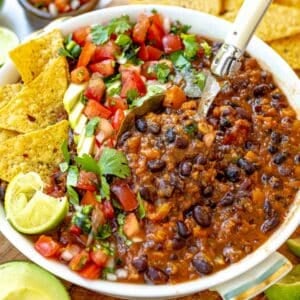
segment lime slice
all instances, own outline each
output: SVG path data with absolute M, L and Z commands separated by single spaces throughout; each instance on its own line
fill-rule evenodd
M 19 44 L 19 40 L 15 33 L 8 29 L 3 27 L 0 27 L 0 66 L 4 64 L 7 61 L 8 57 L 8 52 Z
M 287 275 L 281 280 L 274 285 L 267 289 L 265 292 L 266 295 L 268 300 L 300 300 L 300 265 L 296 265 L 288 275 Z
M 5 206 L 6 216 L 9 221 L 19 232 L 27 234 L 38 234 L 46 232 L 56 227 L 65 217 L 68 211 L 68 201 L 66 197 L 59 198 L 55 198 L 43 193 L 42 191 L 43 187 L 43 183 L 39 175 L 35 172 L 31 172 L 26 174 L 21 173 L 12 179 L 7 188 L 5 196 Z
M 287 242 L 287 245 L 290 251 L 297 256 L 300 257 L 300 236 L 299 238 L 291 239 L 290 238 Z

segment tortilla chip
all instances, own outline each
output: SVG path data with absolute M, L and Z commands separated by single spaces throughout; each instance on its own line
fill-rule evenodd
M 58 30 L 53 30 L 53 31 L 43 36 L 36 39 L 30 40 L 23 44 L 12 50 L 9 54 L 17 69 L 21 76 L 24 83 L 29 83 L 41 73 L 44 69 L 49 60 L 58 56 L 58 50 L 63 47 L 63 38 L 61 32 Z
M 59 57 L 49 62 L 49 64 L 41 74 L 33 81 L 23 88 L 21 92 L 16 97 L 0 110 L 0 128 L 3 128 L 24 133 L 39 129 L 56 123 L 58 119 L 64 111 L 63 101 L 63 97 L 68 85 L 67 70 L 67 63 L 65 57 Z
M 159 4 L 170 5 L 181 6 L 183 7 L 192 9 L 197 10 L 215 15 L 219 15 L 221 13 L 222 9 L 222 0 L 200 0 L 202 1 L 196 0 L 129 0 L 130 5 L 131 4 L 152 4 L 154 5 Z
M 300 9 L 292 7 L 285 6 L 274 4 L 272 4 L 269 9 L 264 18 L 256 33 L 259 37 L 265 41 L 270 41 L 290 36 L 296 34 L 300 33 Z M 232 21 L 234 20 L 237 14 L 237 11 L 233 12 L 230 12 L 222 16 L 227 20 Z
M 278 3 L 279 4 L 288 6 L 292 6 L 300 8 L 300 0 L 274 0 L 274 3 Z
M 18 83 L 16 84 L 11 84 L 0 87 L 0 109 L 3 107 L 12 99 L 19 93 L 22 88 L 22 84 Z
M 238 10 L 241 6 L 243 2 L 243 0 L 224 0 L 223 8 L 225 12 Z
M 24 172 L 24 173 L 32 171 L 39 173 L 44 181 L 49 181 L 49 177 L 58 166 L 59 163 L 63 161 L 63 155 L 61 149 L 61 145 L 68 137 L 68 131 L 69 125 L 68 121 L 64 120 L 54 125 L 40 130 L 38 130 L 11 138 L 0 145 L 0 177 L 2 180 L 9 181 L 20 172 Z
M 273 49 L 281 55 L 289 64 L 292 68 L 296 69 L 300 69 L 300 34 L 281 39 L 276 40 L 271 42 L 270 45 Z
M 3 129 L 0 128 L 0 145 L 5 141 L 9 139 L 18 135 L 19 134 L 18 132 L 9 130 Z

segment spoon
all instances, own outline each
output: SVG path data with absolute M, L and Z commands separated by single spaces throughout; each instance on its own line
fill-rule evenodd
M 273 0 L 245 0 L 236 18 L 231 30 L 229 32 L 223 44 L 212 61 L 211 70 L 214 75 L 221 76 L 233 75 L 234 73 L 238 71 L 241 65 L 241 58 L 250 40 L 261 21 L 272 1 Z M 206 117 L 217 93 L 212 97 L 206 98 L 202 97 L 198 110 L 198 116 L 201 118 Z

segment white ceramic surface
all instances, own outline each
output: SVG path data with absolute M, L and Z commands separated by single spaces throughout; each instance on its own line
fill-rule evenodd
M 85 280 L 62 264 L 44 258 L 35 251 L 30 241 L 24 236 L 16 232 L 5 219 L 3 208 L 0 205 L 0 230 L 22 253 L 35 262 L 61 278 L 95 291 L 122 298 L 139 299 L 168 299 L 193 293 L 215 286 L 237 277 L 260 263 L 279 248 L 298 226 L 300 217 L 300 193 L 298 193 L 294 203 L 291 207 L 284 222 L 263 246 L 240 261 L 214 274 L 192 281 L 175 285 L 167 285 L 153 286 L 110 282 L 101 280 L 95 281 Z M 182 8 L 166 6 L 123 6 L 105 9 L 93 12 L 73 18 L 55 26 L 61 29 L 65 35 L 82 26 L 109 21 L 112 18 L 127 14 L 133 18 L 146 9 L 149 13 L 154 7 L 160 12 L 174 20 L 178 19 L 180 21 L 192 25 L 193 32 L 215 39 L 223 39 L 231 26 L 225 21 L 209 15 Z M 283 60 L 269 47 L 257 38 L 253 38 L 247 50 L 253 56 L 267 69 L 273 73 L 278 84 L 288 97 L 290 103 L 300 116 L 300 84 L 297 76 Z M 18 75 L 12 63 L 8 63 L 0 70 L 0 85 L 18 80 Z

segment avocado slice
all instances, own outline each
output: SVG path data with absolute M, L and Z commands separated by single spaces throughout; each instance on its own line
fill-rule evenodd
M 71 83 L 68 88 L 64 95 L 63 102 L 65 109 L 68 113 L 69 114 L 74 106 L 76 104 L 79 99 L 80 95 L 85 89 L 87 85 L 88 84 L 77 84 Z
M 69 115 L 69 120 L 71 128 L 74 129 L 76 125 L 77 125 L 81 115 L 84 109 L 85 105 L 83 103 L 79 102 L 78 102 L 72 110 Z
M 0 299 L 3 300 L 66 300 L 71 300 L 71 299 L 62 283 L 50 273 L 38 266 L 30 262 L 22 261 L 12 261 L 0 265 L 0 275 L 1 279 L 0 284 Z

